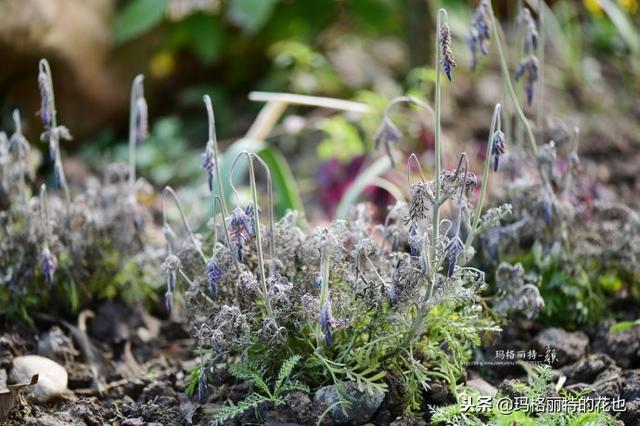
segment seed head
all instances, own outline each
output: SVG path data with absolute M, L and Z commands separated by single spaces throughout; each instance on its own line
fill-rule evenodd
M 223 272 L 214 256 L 208 262 L 206 271 L 208 288 L 211 296 L 214 301 L 217 297 L 218 291 L 218 284 L 223 274 Z
M 454 57 L 451 46 L 451 32 L 449 27 L 447 23 L 445 23 L 441 26 L 440 35 L 440 42 L 442 51 L 442 55 L 441 64 L 446 75 L 450 82 L 452 79 L 452 68 L 457 66 Z
M 492 138 L 492 142 L 491 153 L 493 160 L 493 169 L 496 173 L 498 169 L 500 156 L 505 153 L 505 138 L 504 134 L 500 129 L 494 132 Z
M 50 251 L 46 246 L 42 251 L 39 257 L 38 262 L 39 266 L 42 271 L 46 281 L 49 286 L 53 285 L 54 279 L 54 275 L 57 268 L 58 263 L 56 257 Z

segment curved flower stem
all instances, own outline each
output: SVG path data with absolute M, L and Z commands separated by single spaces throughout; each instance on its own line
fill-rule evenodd
M 500 128 L 501 124 L 500 114 L 501 114 L 501 104 L 496 104 L 493 114 L 487 144 L 483 169 L 483 173 L 480 193 L 479 198 L 474 210 L 473 217 L 470 230 L 465 243 L 465 251 L 470 247 L 478 227 L 480 219 L 488 185 L 491 165 L 491 156 L 493 137 L 494 133 Z
M 223 215 L 226 218 L 229 214 L 226 203 L 220 168 L 220 157 L 216 132 L 215 127 L 215 123 L 214 112 L 211 99 L 209 95 L 204 95 L 203 98 L 207 111 L 208 119 L 208 140 L 207 144 L 211 144 L 213 148 L 218 194 L 217 194 L 220 198 L 220 203 Z
M 175 203 L 178 208 L 181 218 L 182 223 L 193 244 L 203 260 L 206 266 L 208 260 L 204 254 L 192 231 L 190 227 L 183 209 L 178 197 L 174 190 L 169 186 L 165 186 L 162 192 L 161 197 L 161 207 L 163 218 L 163 226 L 165 229 L 168 225 L 168 221 L 166 211 L 166 206 L 165 199 L 167 194 L 171 196 Z M 168 239 L 169 252 L 171 253 L 171 245 Z
M 71 207 L 71 197 L 70 192 L 63 169 L 62 165 L 58 134 L 57 129 L 57 111 L 55 107 L 55 97 L 50 66 L 46 59 L 41 59 L 39 62 L 39 71 L 44 72 L 47 78 L 47 84 L 49 92 L 48 105 L 51 115 L 51 127 L 48 131 L 49 141 L 49 146 L 53 145 L 55 148 L 54 168 L 56 168 L 58 174 L 59 182 L 64 194 L 67 214 L 69 214 Z
M 136 103 L 139 98 L 144 96 L 144 91 L 143 84 L 144 76 L 139 73 L 134 79 L 131 86 L 130 103 L 129 132 L 129 182 L 130 196 L 135 199 L 136 165 Z
M 254 208 L 254 213 L 256 217 L 255 231 L 260 277 L 262 287 L 263 297 L 267 314 L 275 323 L 276 321 L 271 304 L 266 279 L 264 267 L 264 257 L 262 249 L 262 242 L 259 218 L 257 189 L 253 159 L 254 156 L 258 158 L 258 156 L 245 150 L 237 154 L 233 162 L 229 172 L 229 183 L 237 198 L 239 199 L 239 195 L 233 183 L 233 171 L 237 162 L 242 155 L 246 157 L 248 165 L 251 191 Z M 272 209 L 271 178 L 270 173 L 266 167 L 269 192 L 269 201 Z M 271 271 L 273 267 L 273 257 L 270 264 Z M 272 210 L 270 210 L 271 223 L 273 221 L 272 214 Z M 271 236 L 273 239 L 273 231 Z
M 228 248 L 231 250 L 231 243 L 230 236 L 226 222 L 226 217 L 223 215 L 222 220 L 223 227 Z M 216 195 L 214 198 L 214 211 L 215 209 L 215 203 L 217 202 L 222 211 L 223 205 L 222 197 Z M 217 241 L 215 222 L 215 215 L 214 217 L 214 231 L 213 229 L 214 235 L 214 251 L 215 249 L 215 244 Z M 236 269 L 239 270 L 239 264 L 237 259 L 234 255 L 233 257 Z
M 405 95 L 401 95 L 403 96 L 398 96 L 392 99 L 386 107 L 383 113 L 383 116 L 388 117 L 390 113 L 392 108 L 399 104 L 406 103 L 417 106 L 426 110 L 433 115 L 434 111 L 428 103 L 417 98 L 413 96 Z
M 43 244 L 44 248 L 48 248 L 49 241 L 50 237 L 50 232 L 48 206 L 48 200 L 46 192 L 46 184 L 43 183 L 40 187 L 39 197 L 40 199 L 40 204 L 41 222 L 43 230 L 44 236 L 44 242 Z
M 495 18 L 493 11 L 492 5 L 490 15 L 492 30 L 496 43 L 501 70 L 504 82 L 506 83 L 508 93 L 514 106 L 517 115 L 524 126 L 527 134 L 531 150 L 534 157 L 537 156 L 537 146 L 535 137 L 532 129 L 519 103 L 512 84 L 511 79 L 503 50 L 502 41 L 498 29 L 499 24 Z
M 245 155 L 252 175 L 251 180 L 253 201 L 256 215 L 258 215 L 257 192 L 255 180 L 255 169 L 253 163 L 254 159 L 261 165 L 265 173 L 267 182 L 267 198 L 268 210 L 270 258 L 269 267 L 269 276 L 272 276 L 274 272 L 274 264 L 276 255 L 275 246 L 274 221 L 273 192 L 272 176 L 268 166 L 261 157 L 256 154 L 247 151 L 243 151 L 236 156 L 229 171 L 229 178 L 230 186 L 239 201 L 239 194 L 232 181 L 233 171 L 240 156 Z
M 544 81 L 545 51 L 546 35 L 544 18 L 546 5 L 544 4 L 544 0 L 538 0 L 538 24 L 540 37 L 539 44 L 539 70 L 538 93 L 537 124 L 537 128 L 540 136 L 539 144 L 544 144 Z

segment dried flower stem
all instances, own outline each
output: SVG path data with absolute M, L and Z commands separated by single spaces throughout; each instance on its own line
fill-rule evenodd
M 137 140 L 136 133 L 137 135 L 136 122 L 136 104 L 139 98 L 144 97 L 143 86 L 144 75 L 139 74 L 134 79 L 131 86 L 130 103 L 129 137 L 129 184 L 130 196 L 135 200 L 136 165 L 136 148 Z
M 493 143 L 493 137 L 496 130 L 500 129 L 501 123 L 501 104 L 496 104 L 493 114 L 487 144 L 483 169 L 483 174 L 479 198 L 474 210 L 473 219 L 465 244 L 465 251 L 469 248 L 475 236 L 479 224 L 489 181 L 489 172 L 491 168 L 491 151 Z
M 48 87 L 49 95 L 47 100 L 48 104 L 48 108 L 51 114 L 51 126 L 48 133 L 49 141 L 49 146 L 53 145 L 55 148 L 54 167 L 58 175 L 59 183 L 64 193 L 67 215 L 70 211 L 71 205 L 71 197 L 70 192 L 62 166 L 58 132 L 56 130 L 58 126 L 57 121 L 57 112 L 55 106 L 55 98 L 51 72 L 49 64 L 46 59 L 41 59 L 39 62 L 39 71 L 44 73 L 46 76 L 46 83 Z
M 226 203 L 220 168 L 220 157 L 216 132 L 215 127 L 215 123 L 214 112 L 211 99 L 209 95 L 204 95 L 203 99 L 207 110 L 208 120 L 208 140 L 207 144 L 211 144 L 213 148 L 215 166 L 216 176 L 216 182 L 218 191 L 219 201 L 224 218 L 228 217 L 228 211 Z M 215 213 L 215 204 L 214 206 L 214 215 Z
M 272 176 L 268 166 L 261 157 L 256 154 L 245 151 L 241 151 L 236 157 L 233 162 L 229 172 L 229 179 L 230 185 L 237 199 L 240 199 L 239 194 L 232 181 L 233 172 L 239 158 L 244 155 L 248 161 L 250 176 L 250 183 L 255 211 L 256 217 L 259 217 L 257 197 L 257 188 L 255 180 L 255 170 L 253 162 L 254 158 L 261 165 L 265 173 L 267 182 L 267 197 L 268 211 L 269 233 L 270 260 L 269 271 L 269 277 L 274 273 L 274 265 L 276 253 L 275 248 L 274 219 L 273 194 Z M 257 235 L 260 227 L 256 224 L 256 233 Z M 261 246 L 259 242 L 259 249 L 261 252 Z
M 48 208 L 48 200 L 46 192 L 46 184 L 43 183 L 40 188 L 39 196 L 40 202 L 41 224 L 43 231 L 44 236 L 43 240 L 43 247 L 47 249 L 49 245 L 50 233 L 50 228 Z
M 532 129 L 521 107 L 513 87 L 502 45 L 502 40 L 498 28 L 499 23 L 497 21 L 493 12 L 493 8 L 491 5 L 491 11 L 490 16 L 492 29 L 496 43 L 500 65 L 504 81 L 507 87 L 507 91 L 511 99 L 519 119 L 525 127 L 529 142 L 531 151 L 535 158 L 537 154 L 537 146 L 535 137 Z
M 545 54 L 545 49 L 546 37 L 544 16 L 546 6 L 544 0 L 538 0 L 538 29 L 540 40 L 538 52 L 539 65 L 538 84 L 537 127 L 540 137 L 539 143 L 540 145 L 544 144 L 544 76 Z
M 273 201 L 271 179 L 271 175 L 269 169 L 259 156 L 253 153 L 243 151 L 237 154 L 231 167 L 228 176 L 230 185 L 235 195 L 239 200 L 239 194 L 233 183 L 233 171 L 237 162 L 242 155 L 247 159 L 250 179 L 250 185 L 256 220 L 255 230 L 256 244 L 264 304 L 267 311 L 267 315 L 276 323 L 275 316 L 272 308 L 267 285 L 264 267 L 264 257 L 262 249 L 262 242 L 259 218 L 257 188 L 253 161 L 254 157 L 258 159 L 265 169 L 267 176 L 268 195 L 270 228 L 270 248 L 271 252 L 270 273 L 273 273 L 274 252 L 273 213 Z
M 169 195 L 173 198 L 174 202 L 178 208 L 183 226 L 184 227 L 192 242 L 198 252 L 206 265 L 208 260 L 202 250 L 192 231 L 178 197 L 174 190 L 169 186 L 165 186 L 161 195 L 161 207 L 163 218 L 163 228 L 165 229 L 169 226 L 168 223 L 166 205 L 165 198 Z M 172 254 L 172 249 L 170 239 L 167 239 L 168 249 L 169 254 Z
M 227 244 L 230 250 L 232 246 L 230 236 L 226 222 L 226 218 L 223 214 L 222 223 L 224 231 Z M 224 210 L 224 202 L 222 197 L 216 195 L 214 198 L 214 212 L 215 210 L 215 203 L 217 202 L 221 209 Z M 215 224 L 215 214 L 214 216 L 213 238 L 214 242 L 214 252 L 215 250 L 215 244 L 217 241 L 217 235 Z M 239 269 L 238 259 L 234 256 L 232 256 L 237 270 Z

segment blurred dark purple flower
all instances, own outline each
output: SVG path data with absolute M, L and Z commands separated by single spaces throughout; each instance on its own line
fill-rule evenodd
M 375 149 L 379 149 L 380 145 L 384 146 L 385 151 L 390 160 L 392 167 L 394 167 L 395 163 L 391 151 L 391 145 L 397 143 L 402 137 L 402 133 L 399 129 L 389 118 L 385 116 L 374 137 L 374 141 Z
M 471 28 L 466 40 L 468 46 L 471 52 L 471 69 L 475 70 L 477 63 L 477 51 L 480 50 L 483 55 L 487 55 L 491 36 L 491 16 L 492 12 L 488 0 L 482 0 L 475 12 L 474 17 L 471 23 Z
M 251 222 L 244 210 L 237 206 L 232 213 L 230 224 L 230 237 L 235 246 L 237 258 L 241 261 L 243 257 L 244 248 L 244 244 L 251 234 Z
M 331 346 L 333 339 L 331 329 L 334 321 L 331 314 L 330 301 L 326 300 L 321 309 L 320 318 L 320 324 L 324 335 L 325 341 L 326 346 Z
M 215 162 L 215 157 L 213 149 L 208 143 L 205 151 L 202 155 L 202 160 L 201 167 L 207 171 L 208 176 L 208 180 L 209 190 L 213 192 L 214 183 L 215 177 L 215 169 L 217 166 Z
M 538 80 L 538 76 L 539 66 L 537 58 L 533 56 L 529 56 L 521 61 L 517 67 L 515 73 L 515 80 L 518 81 L 524 76 L 524 80 L 527 102 L 530 107 L 533 100 L 533 96 L 535 84 Z
M 43 273 L 45 280 L 50 287 L 54 281 L 54 275 L 57 268 L 58 263 L 56 257 L 51 253 L 49 249 L 45 247 L 41 253 L 38 259 L 38 264 Z
M 205 403 L 207 395 L 207 386 L 206 375 L 204 367 L 203 367 L 201 371 L 200 376 L 198 382 L 197 398 L 200 403 Z
M 134 115 L 135 129 L 135 140 L 136 144 L 138 144 L 145 140 L 148 136 L 148 107 L 145 98 L 141 96 L 142 97 L 138 97 L 135 103 Z
M 167 291 L 165 294 L 165 308 L 168 313 L 170 313 L 172 312 L 173 304 L 173 296 L 171 291 Z
M 543 219 L 545 223 L 545 224 L 550 225 L 552 221 L 553 210 L 553 206 L 551 198 L 548 193 L 546 194 L 543 201 L 542 206 Z

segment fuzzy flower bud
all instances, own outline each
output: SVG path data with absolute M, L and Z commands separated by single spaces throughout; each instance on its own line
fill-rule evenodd
M 535 56 L 530 56 L 523 59 L 517 67 L 515 73 L 515 80 L 518 81 L 524 76 L 524 81 L 527 103 L 530 107 L 533 100 L 534 88 L 539 76 L 539 67 L 538 60 Z
M 223 272 L 215 258 L 216 257 L 212 257 L 207 264 L 206 272 L 207 276 L 207 282 L 209 291 L 211 296 L 214 301 L 217 297 L 218 291 L 218 284 L 223 274 Z
M 450 277 L 453 275 L 459 256 L 463 252 L 464 248 L 463 244 L 461 240 L 457 234 L 450 241 L 446 248 L 446 252 L 449 260 L 447 276 Z
M 177 271 L 181 268 L 181 264 L 180 260 L 177 256 L 173 255 L 169 255 L 162 264 L 161 268 L 163 272 L 167 274 L 167 284 L 168 294 L 175 290 L 177 275 Z
M 374 137 L 374 141 L 375 149 L 378 149 L 383 144 L 385 151 L 391 162 L 392 166 L 394 166 L 394 161 L 391 152 L 391 145 L 398 142 L 402 137 L 402 133 L 399 129 L 389 118 L 385 116 Z
M 252 230 L 251 222 L 245 211 L 237 206 L 232 212 L 230 224 L 230 237 L 235 246 L 237 257 L 241 262 L 243 256 L 244 248 L 244 244 L 251 235 L 251 228 Z

